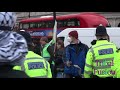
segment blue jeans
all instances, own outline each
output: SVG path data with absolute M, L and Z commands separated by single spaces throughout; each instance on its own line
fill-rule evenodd
M 57 77 L 55 78 L 64 78 L 64 76 L 63 72 L 57 72 Z

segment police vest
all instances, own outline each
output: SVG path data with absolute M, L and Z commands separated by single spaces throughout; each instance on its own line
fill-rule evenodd
M 50 59 L 50 55 L 48 51 L 47 52 L 47 48 L 51 45 L 50 44 L 49 42 L 48 44 L 46 44 L 42 51 L 42 57 L 43 57 L 48 61 Z M 54 64 L 54 61 L 52 61 L 52 64 Z
M 22 66 L 21 65 L 21 69 L 20 66 L 16 66 L 12 69 L 17 70 L 21 70 L 26 72 L 26 73 L 29 77 L 42 78 L 49 78 L 47 77 L 51 78 L 52 76 L 49 63 L 43 58 L 40 56 L 31 51 L 30 50 L 26 56 L 26 58 Z
M 51 45 L 50 44 L 46 44 L 42 51 L 42 57 L 43 57 L 47 60 L 51 59 L 50 58 L 50 55 L 48 51 L 47 52 L 47 48 Z
M 120 51 L 117 51 L 116 55 L 114 56 L 116 56 L 114 60 L 114 66 L 112 66 L 112 71 L 115 71 L 115 73 L 113 77 L 116 78 L 120 78 Z
M 111 43 L 106 40 L 105 41 L 101 40 L 102 41 L 97 41 L 96 45 L 93 45 L 90 50 L 92 52 L 93 58 L 93 62 L 92 60 L 93 64 L 92 67 L 93 71 L 93 75 L 95 75 L 102 78 L 107 77 L 112 77 L 115 72 L 111 70 L 111 68 L 114 64 L 114 61 L 113 61 L 116 54 L 116 49 L 117 51 L 116 46 L 116 45 L 112 43 Z

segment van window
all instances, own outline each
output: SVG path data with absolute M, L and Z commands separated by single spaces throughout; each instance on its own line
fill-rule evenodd
M 56 21 L 58 22 L 57 23 L 58 28 L 63 27 L 78 26 L 80 26 L 80 21 L 78 19 L 74 18 L 71 19 L 61 20 Z

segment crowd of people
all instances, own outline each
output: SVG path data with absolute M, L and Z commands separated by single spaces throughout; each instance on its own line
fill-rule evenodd
M 32 39 L 29 33 L 24 30 L 19 30 L 21 31 L 15 32 L 13 31 L 16 21 L 16 17 L 15 13 L 11 12 L 0 12 L 0 74 L 0 78 L 120 78 L 120 66 L 119 62 L 120 58 L 120 51 L 115 44 L 110 42 L 110 38 L 105 27 L 101 25 L 96 28 L 96 32 L 95 37 L 96 35 L 96 40 L 91 41 L 91 47 L 89 47 L 78 39 L 78 32 L 74 30 L 69 33 L 68 36 L 69 36 L 67 40 L 71 43 L 65 47 L 64 46 L 64 41 L 58 37 L 56 43 L 50 43 L 47 37 L 42 37 L 39 39 Z

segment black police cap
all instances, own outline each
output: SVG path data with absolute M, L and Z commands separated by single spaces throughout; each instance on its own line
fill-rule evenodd
M 27 44 L 32 44 L 32 40 L 31 36 L 28 32 L 24 31 L 20 30 L 22 31 L 17 32 L 24 37 L 27 42 Z
M 103 27 L 101 23 L 96 29 L 96 35 L 108 35 L 107 32 L 106 28 L 104 26 Z

